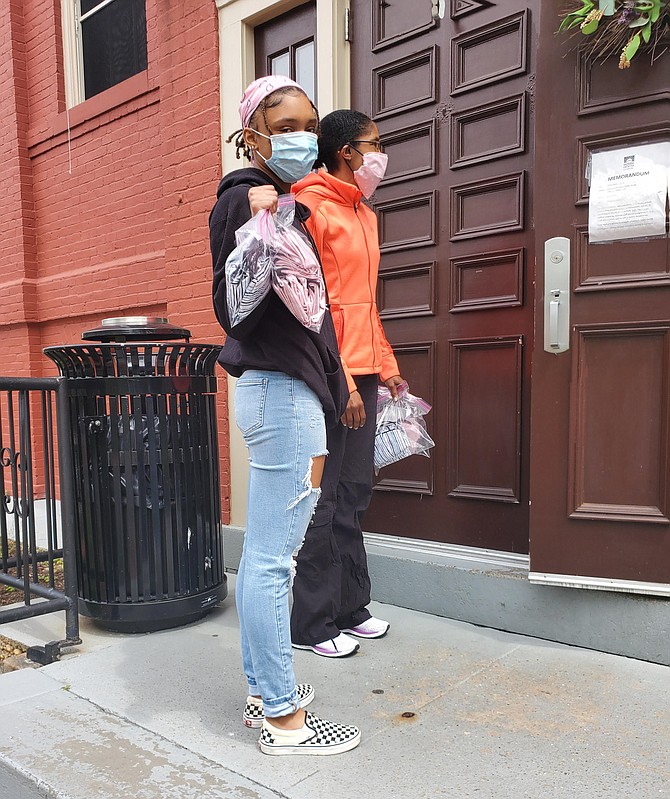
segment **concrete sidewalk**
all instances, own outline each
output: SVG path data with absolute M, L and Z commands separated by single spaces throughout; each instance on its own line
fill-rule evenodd
M 137 636 L 107 635 L 82 619 L 84 645 L 78 653 L 48 667 L 0 675 L 0 798 L 57 797 L 61 799 L 255 799 L 387 798 L 428 799 L 433 797 L 558 799 L 670 797 L 670 668 L 485 629 L 374 602 L 372 611 L 392 622 L 387 638 L 364 642 L 355 657 L 332 661 L 301 651 L 295 653 L 297 680 L 313 682 L 317 693 L 312 709 L 327 718 L 361 726 L 364 740 L 357 750 L 340 756 L 276 758 L 261 755 L 257 747 L 258 732 L 244 727 L 240 719 L 245 697 L 231 579 L 231 596 L 203 622 L 176 630 Z M 2 634 L 28 643 L 43 642 L 61 636 L 62 619 L 45 617 L 2 627 Z

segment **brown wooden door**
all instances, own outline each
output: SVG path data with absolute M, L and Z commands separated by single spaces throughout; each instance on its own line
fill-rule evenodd
M 254 28 L 255 65 L 256 77 L 271 75 L 285 75 L 301 84 L 311 99 L 317 102 L 316 86 L 316 2 L 313 0 Z
M 670 274 L 668 239 L 595 245 L 588 242 L 588 184 L 584 176 L 590 151 L 670 138 L 670 56 L 665 55 L 652 67 L 646 55 L 639 54 L 629 70 L 618 70 L 618 58 L 592 65 L 570 50 L 565 36 L 556 36 L 557 16 L 555 4 L 548 4 L 541 23 L 536 110 L 535 216 L 537 231 L 537 339 L 533 359 L 530 545 L 531 579 L 562 584 L 664 593 L 670 591 Z M 541 254 L 544 240 L 557 236 L 570 238 L 572 254 L 570 350 L 557 355 L 544 352 L 541 331 L 545 287 Z
M 528 552 L 529 369 L 533 332 L 534 239 L 531 222 L 533 101 L 536 42 L 534 15 L 540 2 L 450 0 L 444 20 L 432 19 L 430 0 L 353 0 L 352 107 L 370 114 L 379 126 L 389 157 L 389 172 L 373 199 L 379 222 L 382 257 L 379 286 L 379 305 L 384 325 L 412 391 L 435 406 L 427 420 L 436 445 L 429 459 L 416 456 L 381 471 L 365 524 L 365 530 L 515 552 Z

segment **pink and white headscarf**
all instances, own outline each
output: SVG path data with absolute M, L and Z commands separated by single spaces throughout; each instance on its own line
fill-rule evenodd
M 248 127 L 251 118 L 261 102 L 269 95 L 280 88 L 291 86 L 304 91 L 299 84 L 287 77 L 279 75 L 270 75 L 272 76 L 262 77 L 257 79 L 248 86 L 244 94 L 239 107 L 239 111 L 241 123 L 244 128 Z

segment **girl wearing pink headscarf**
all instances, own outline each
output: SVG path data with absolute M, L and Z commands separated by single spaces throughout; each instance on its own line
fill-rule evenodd
M 347 404 L 349 393 L 340 362 L 332 319 L 327 311 L 319 332 L 303 327 L 272 290 L 238 325 L 231 324 L 226 295 L 225 263 L 235 246 L 235 231 L 262 209 L 276 210 L 278 195 L 290 192 L 290 185 L 309 173 L 317 156 L 318 113 L 300 86 L 286 77 L 272 76 L 252 82 L 239 105 L 242 128 L 233 134 L 238 153 L 250 159 L 252 166 L 236 170 L 224 177 L 217 190 L 217 201 L 210 216 L 210 242 L 213 260 L 213 302 L 217 317 L 227 336 L 219 361 L 226 371 L 238 378 L 235 393 L 235 417 L 249 451 L 250 472 L 246 534 L 236 585 L 236 601 L 240 624 L 242 659 L 249 690 L 242 719 L 247 727 L 261 727 L 259 746 L 264 754 L 335 754 L 355 748 L 360 742 L 359 728 L 326 721 L 302 709 L 314 699 L 315 691 L 310 684 L 296 684 L 293 668 L 289 616 L 290 565 L 293 552 L 300 547 L 317 501 L 326 455 L 326 425 L 336 425 Z M 294 225 L 304 232 L 309 210 L 297 202 Z

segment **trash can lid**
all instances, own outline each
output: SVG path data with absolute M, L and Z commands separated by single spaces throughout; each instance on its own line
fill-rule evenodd
M 126 317 L 116 317 L 103 319 L 100 326 L 82 333 L 82 339 L 87 341 L 110 342 L 143 341 L 168 341 L 178 339 L 190 340 L 191 334 L 190 330 L 170 324 L 166 317 L 128 316 Z

